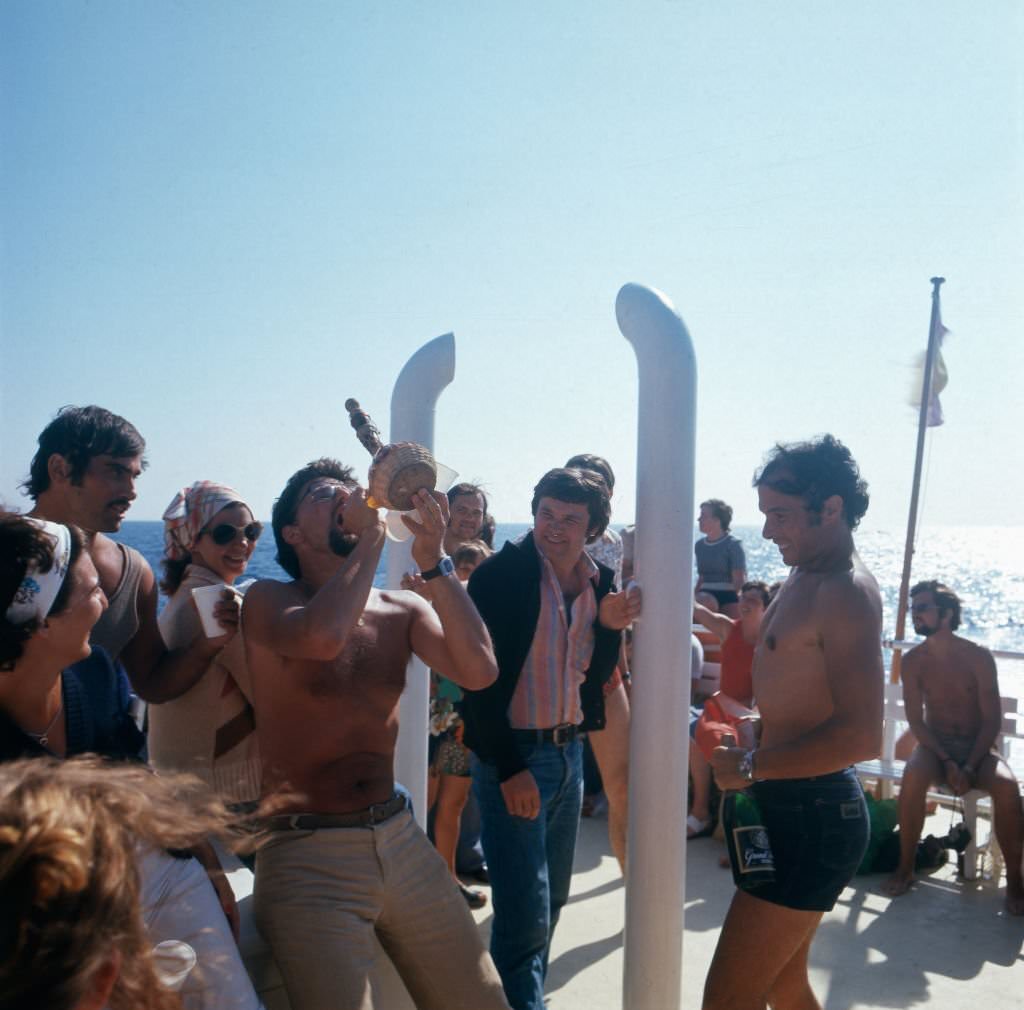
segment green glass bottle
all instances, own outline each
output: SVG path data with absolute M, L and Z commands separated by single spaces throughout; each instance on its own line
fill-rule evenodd
M 725 835 L 734 881 L 737 887 L 744 890 L 751 890 L 775 880 L 774 858 L 759 806 L 750 791 L 731 791 L 726 793 L 723 806 L 723 820 Z

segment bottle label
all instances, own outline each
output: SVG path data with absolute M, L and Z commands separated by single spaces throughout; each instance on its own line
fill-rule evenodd
M 766 873 L 774 874 L 774 859 L 767 833 L 762 825 L 747 825 L 733 827 L 733 837 L 738 863 L 737 870 L 742 875 L 753 874 L 763 878 Z
M 728 792 L 723 807 L 723 818 L 734 883 L 743 890 L 753 890 L 775 880 L 775 865 L 769 836 L 763 821 L 760 809 L 753 795 L 748 792 Z

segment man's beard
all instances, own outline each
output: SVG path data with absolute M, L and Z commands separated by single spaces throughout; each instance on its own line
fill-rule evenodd
M 333 553 L 340 557 L 348 557 L 355 548 L 358 543 L 358 537 L 353 534 L 343 532 L 339 527 L 335 526 L 331 529 L 329 536 L 329 546 Z
M 915 632 L 922 637 L 929 637 L 937 632 L 940 628 L 929 626 L 924 626 L 920 627 L 915 627 Z

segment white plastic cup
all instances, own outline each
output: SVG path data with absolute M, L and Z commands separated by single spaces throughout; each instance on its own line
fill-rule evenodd
M 152 950 L 155 972 L 160 983 L 164 988 L 174 992 L 180 991 L 197 962 L 197 956 L 191 945 L 179 940 L 167 940 L 159 943 Z
M 211 638 L 220 636 L 226 633 L 226 629 L 218 622 L 214 615 L 214 609 L 216 605 L 222 598 L 225 589 L 229 589 L 237 595 L 240 595 L 237 590 L 224 584 L 194 587 L 191 593 L 200 617 L 205 635 Z
M 405 515 L 418 517 L 418 510 L 405 511 L 387 510 L 384 517 L 386 534 L 389 539 L 396 542 L 402 542 L 408 539 L 413 535 L 411 530 L 402 522 L 401 517 Z
M 442 492 L 447 492 L 459 475 L 458 472 L 435 460 L 436 478 L 435 489 Z

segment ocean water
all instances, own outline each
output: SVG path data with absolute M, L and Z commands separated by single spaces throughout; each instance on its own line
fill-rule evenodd
M 960 634 L 990 649 L 1024 653 L 1024 527 L 945 527 L 921 530 L 914 558 L 912 581 L 939 578 L 955 590 L 964 602 Z M 883 596 L 885 638 L 894 637 L 897 601 L 904 549 L 902 532 L 863 530 L 854 535 L 861 557 L 877 579 Z M 749 577 L 770 583 L 785 578 L 788 572 L 773 544 L 761 538 L 759 527 L 737 526 L 731 531 L 744 543 Z M 164 545 L 162 522 L 127 521 L 115 538 L 138 549 L 157 572 Z M 285 579 L 289 578 L 276 562 L 273 537 L 268 524 L 253 554 L 245 577 Z M 1024 699 L 1024 659 L 997 657 L 1001 694 Z M 499 547 L 529 530 L 529 524 L 498 524 L 494 543 Z M 1009 756 L 1015 774 L 1024 779 L 1024 748 L 1015 740 Z M 387 546 L 374 580 L 378 587 L 386 583 Z M 908 621 L 906 638 L 913 639 L 913 630 Z M 887 667 L 890 659 L 889 650 L 884 650 Z
M 950 585 L 963 599 L 961 634 L 991 649 L 1024 653 L 1024 527 L 940 527 L 921 530 L 914 559 L 913 580 L 938 578 Z M 877 579 L 884 597 L 886 638 L 894 635 L 898 589 L 903 560 L 903 532 L 864 530 L 855 534 L 860 555 Z M 738 526 L 732 530 L 745 547 L 749 577 L 771 582 L 785 577 L 787 572 L 774 545 L 762 539 L 758 527 Z M 157 571 L 163 548 L 162 522 L 126 521 L 116 538 L 138 549 Z M 274 559 L 274 542 L 268 525 L 251 559 L 246 577 L 287 579 Z M 998 659 L 1002 693 L 1024 696 L 1024 660 Z M 505 523 L 497 526 L 495 546 L 524 533 L 530 525 Z M 386 548 L 375 581 L 378 586 L 385 584 Z M 908 623 L 907 637 L 913 637 Z

